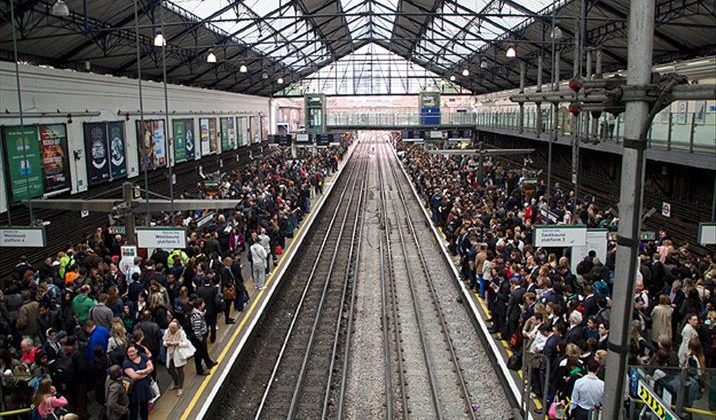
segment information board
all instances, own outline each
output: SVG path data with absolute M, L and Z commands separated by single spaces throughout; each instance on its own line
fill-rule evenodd
M 716 223 L 699 223 L 698 239 L 698 243 L 702 245 L 712 245 L 716 244 Z
M 299 133 L 297 134 L 296 135 L 296 143 L 309 143 L 310 141 L 309 135 L 306 133 Z
M 572 272 L 576 274 L 577 265 L 586 257 L 587 257 L 590 251 L 595 251 L 597 257 L 602 263 L 606 262 L 608 250 L 608 229 L 587 229 L 586 242 L 585 246 L 573 246 L 570 260 Z
M 210 152 L 210 146 L 209 123 L 209 118 L 199 118 L 200 140 L 200 145 L 201 156 L 207 156 Z
M 153 170 L 167 165 L 167 158 L 165 146 L 165 133 L 164 120 L 145 120 L 143 127 L 141 121 L 137 121 L 137 138 L 139 146 L 141 166 L 142 170 Z
M 44 227 L 34 228 L 36 227 L 0 227 L 0 247 L 46 247 L 46 239 Z
M 173 249 L 177 248 L 182 249 L 186 248 L 186 233 L 185 229 L 181 228 L 147 227 L 142 227 L 140 228 L 136 228 L 137 239 L 137 243 L 140 248 L 154 248 Z
M 540 247 L 562 247 L 585 246 L 587 237 L 587 230 L 586 226 L 582 225 L 563 226 L 559 225 L 536 225 L 534 231 L 534 238 L 535 246 Z

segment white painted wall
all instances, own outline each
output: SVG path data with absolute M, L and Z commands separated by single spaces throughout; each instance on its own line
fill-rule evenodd
M 86 164 L 82 123 L 125 120 L 125 130 L 128 178 L 136 177 L 139 173 L 138 154 L 135 127 L 139 116 L 133 116 L 127 121 L 124 115 L 119 116 L 118 111 L 139 113 L 139 93 L 137 80 L 133 79 L 26 65 L 20 65 L 20 79 L 24 112 L 53 112 L 59 109 L 64 115 L 60 118 L 25 118 L 24 123 L 28 125 L 39 123 L 67 123 L 65 115 L 70 111 L 99 111 L 102 115 L 95 117 L 72 117 L 73 123 L 67 125 L 68 151 L 73 194 L 87 189 Z M 268 98 L 175 85 L 168 85 L 169 113 L 204 112 L 211 117 L 244 113 L 270 115 Z M 0 62 L 0 111 L 18 112 L 17 90 L 14 63 Z M 164 111 L 164 91 L 161 83 L 143 81 L 143 95 L 144 111 Z M 0 211 L 6 211 L 6 202 L 4 161 L 0 173 Z M 169 118 L 193 118 L 194 122 L 197 146 L 199 146 L 198 123 L 199 115 L 189 116 L 178 116 Z M 0 125 L 19 125 L 19 119 L 13 118 L 0 119 Z M 82 150 L 82 157 L 78 160 L 73 159 L 73 151 Z M 161 119 L 161 116 L 146 116 L 145 119 Z

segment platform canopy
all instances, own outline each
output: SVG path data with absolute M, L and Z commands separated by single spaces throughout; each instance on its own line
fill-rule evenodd
M 419 79 L 455 93 L 485 93 L 518 87 L 520 62 L 526 64 L 528 85 L 536 82 L 536 61 L 541 56 L 550 63 L 553 49 L 560 52 L 561 79 L 571 77 L 575 31 L 582 1 L 586 1 L 586 47 L 601 47 L 605 71 L 625 69 L 629 0 L 172 0 L 63 0 L 69 14 L 58 13 L 57 0 L 14 0 L 19 60 L 43 65 L 133 77 L 138 74 L 135 3 L 137 7 L 140 60 L 143 78 L 159 81 L 162 77 L 161 47 L 153 46 L 158 31 L 166 39 L 168 80 L 173 83 L 267 96 L 300 94 L 307 84 L 301 80 L 321 78 L 333 68 L 334 84 L 352 87 L 359 71 L 373 65 L 370 79 L 383 78 L 382 86 L 408 86 L 389 93 L 412 93 L 406 80 Z M 699 0 L 657 0 L 654 62 L 658 64 L 716 54 L 716 4 Z M 0 59 L 13 60 L 10 0 L 0 0 Z M 376 57 L 367 57 L 366 47 L 417 66 L 418 72 L 388 73 L 375 70 Z M 336 63 L 345 58 L 359 64 L 341 74 Z M 559 37 L 551 42 L 554 26 Z M 211 52 L 216 62 L 206 62 Z M 505 54 L 512 47 L 516 57 Z M 545 64 L 545 80 L 550 70 Z

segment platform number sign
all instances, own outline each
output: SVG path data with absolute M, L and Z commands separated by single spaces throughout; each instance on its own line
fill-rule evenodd
M 662 216 L 670 218 L 671 216 L 671 207 L 670 203 L 666 202 L 662 202 Z

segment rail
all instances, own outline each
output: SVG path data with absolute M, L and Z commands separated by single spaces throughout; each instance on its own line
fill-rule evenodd
M 398 175 L 394 166 L 388 160 L 387 164 L 394 179 L 396 184 L 396 190 L 400 199 L 400 202 L 405 213 L 410 235 L 414 244 L 426 282 L 435 306 L 442 332 L 450 354 L 450 358 L 453 363 L 458 384 L 462 393 L 463 400 L 465 404 L 465 411 L 472 420 L 476 418 L 470 403 L 470 396 L 468 391 L 466 382 L 462 374 L 462 369 L 459 363 L 452 340 L 448 332 L 448 327 L 438 300 L 436 291 L 423 252 L 416 234 L 415 226 L 411 217 L 403 190 L 400 184 Z M 420 324 L 420 318 L 417 306 L 417 299 L 412 277 L 411 270 L 407 270 L 413 304 Z M 407 256 L 406 245 L 400 223 L 397 223 L 398 231 L 404 258 L 407 263 Z M 419 326 L 421 333 L 421 340 L 424 340 L 422 326 Z M 440 412 L 440 406 L 437 400 L 435 406 Z M 434 379 L 432 369 L 431 370 L 431 383 Z M 442 414 L 438 411 L 438 418 L 442 418 Z M 432 393 L 437 396 L 436 392 Z M 393 205 L 395 209 L 395 201 Z
M 266 405 L 268 397 L 271 391 L 278 371 L 280 367 L 289 342 L 306 299 L 307 295 L 315 277 L 317 269 L 325 248 L 338 216 L 339 211 L 343 208 L 346 193 L 351 185 L 351 191 L 354 192 L 356 184 L 359 178 L 358 173 L 358 165 L 352 167 L 345 185 L 339 197 L 338 202 L 334 210 L 318 251 L 318 256 L 312 267 L 298 304 L 294 313 L 288 330 L 286 334 L 265 390 L 254 418 L 259 419 Z M 347 209 L 342 220 L 338 238 L 334 247 L 330 265 L 332 267 L 336 258 L 338 246 L 344 230 L 349 211 Z M 296 401 L 292 398 L 289 417 L 294 410 Z M 326 288 L 324 287 L 322 295 L 320 299 L 323 303 L 325 296 Z M 349 202 L 345 209 L 350 208 L 350 201 L 352 201 L 353 195 L 351 193 Z M 296 384 L 297 389 L 301 381 L 300 379 Z M 319 316 L 321 310 L 318 310 L 316 316 Z M 330 268 L 328 275 L 330 277 Z M 305 369 L 304 365 L 301 369 Z

